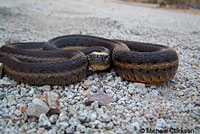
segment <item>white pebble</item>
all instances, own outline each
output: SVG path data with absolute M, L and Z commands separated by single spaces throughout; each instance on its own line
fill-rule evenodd
M 51 126 L 51 124 L 48 119 L 46 115 L 45 114 L 41 114 L 39 118 L 39 127 L 50 128 Z
M 133 133 L 134 132 L 138 132 L 140 128 L 140 124 L 137 122 L 129 124 L 128 123 L 127 127 L 126 127 L 129 132 Z

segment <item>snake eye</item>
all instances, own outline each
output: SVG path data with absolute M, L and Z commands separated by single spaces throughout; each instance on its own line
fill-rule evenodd
M 108 56 L 104 56 L 105 61 L 107 58 L 108 60 Z
M 109 54 L 107 57 L 106 55 L 106 60 L 109 60 L 110 58 Z

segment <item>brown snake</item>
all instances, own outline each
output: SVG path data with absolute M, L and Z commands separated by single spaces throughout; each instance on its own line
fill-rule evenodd
M 122 77 L 128 81 L 132 81 L 146 83 L 154 83 L 166 81 L 174 78 L 178 68 L 178 62 L 179 64 L 178 56 L 175 50 L 171 48 L 165 46 L 147 43 L 119 40 L 112 40 L 93 36 L 83 35 L 70 35 L 66 36 L 62 36 L 54 38 L 46 42 L 33 42 L 21 43 L 7 44 L 0 48 L 0 60 L 3 64 L 5 73 L 16 81 L 26 83 L 32 85 L 67 85 L 75 82 L 80 81 L 85 78 L 88 72 L 88 60 L 86 55 L 94 50 L 99 46 L 104 47 L 110 50 L 111 54 L 112 63 L 116 72 Z M 63 50 L 62 48 L 71 46 L 83 46 L 92 49 L 79 51 L 77 50 Z

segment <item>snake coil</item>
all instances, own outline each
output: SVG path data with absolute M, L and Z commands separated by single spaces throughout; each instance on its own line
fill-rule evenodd
M 54 38 L 46 42 L 33 42 L 21 43 L 7 44 L 0 48 L 0 60 L 4 65 L 5 73 L 16 81 L 26 83 L 32 85 L 67 85 L 75 82 L 80 81 L 85 78 L 88 72 L 88 60 L 86 55 L 91 52 L 96 50 L 94 49 L 99 46 L 104 47 L 110 50 L 113 64 L 115 70 L 120 76 L 129 81 L 132 81 L 144 83 L 154 83 L 166 81 L 172 79 L 175 75 L 177 71 L 179 61 L 178 56 L 175 50 L 169 47 L 161 45 L 129 41 L 119 40 L 112 40 L 93 36 L 83 35 L 68 35 Z M 74 50 L 62 50 L 63 47 L 78 46 L 87 47 L 88 49 L 80 51 Z

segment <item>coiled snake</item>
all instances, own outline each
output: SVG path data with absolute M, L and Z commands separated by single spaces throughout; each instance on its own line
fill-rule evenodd
M 0 48 L 0 62 L 2 62 L 4 66 L 5 73 L 16 81 L 26 83 L 32 85 L 67 85 L 75 82 L 80 81 L 87 75 L 88 71 L 88 64 L 89 64 L 87 56 L 90 53 L 94 51 L 105 51 L 110 50 L 111 54 L 110 54 L 112 63 L 116 72 L 122 77 L 127 80 L 132 81 L 144 83 L 154 83 L 166 81 L 172 79 L 175 75 L 177 71 L 179 62 L 177 52 L 173 49 L 165 46 L 147 43 L 119 40 L 112 40 L 93 36 L 83 35 L 68 35 L 54 38 L 46 42 L 33 42 L 21 43 L 7 44 Z M 73 47 L 76 46 L 86 47 L 88 49 L 74 50 L 67 50 L 61 48 Z M 110 58 L 106 57 L 102 58 L 107 60 Z M 102 47 L 108 48 L 104 50 Z

